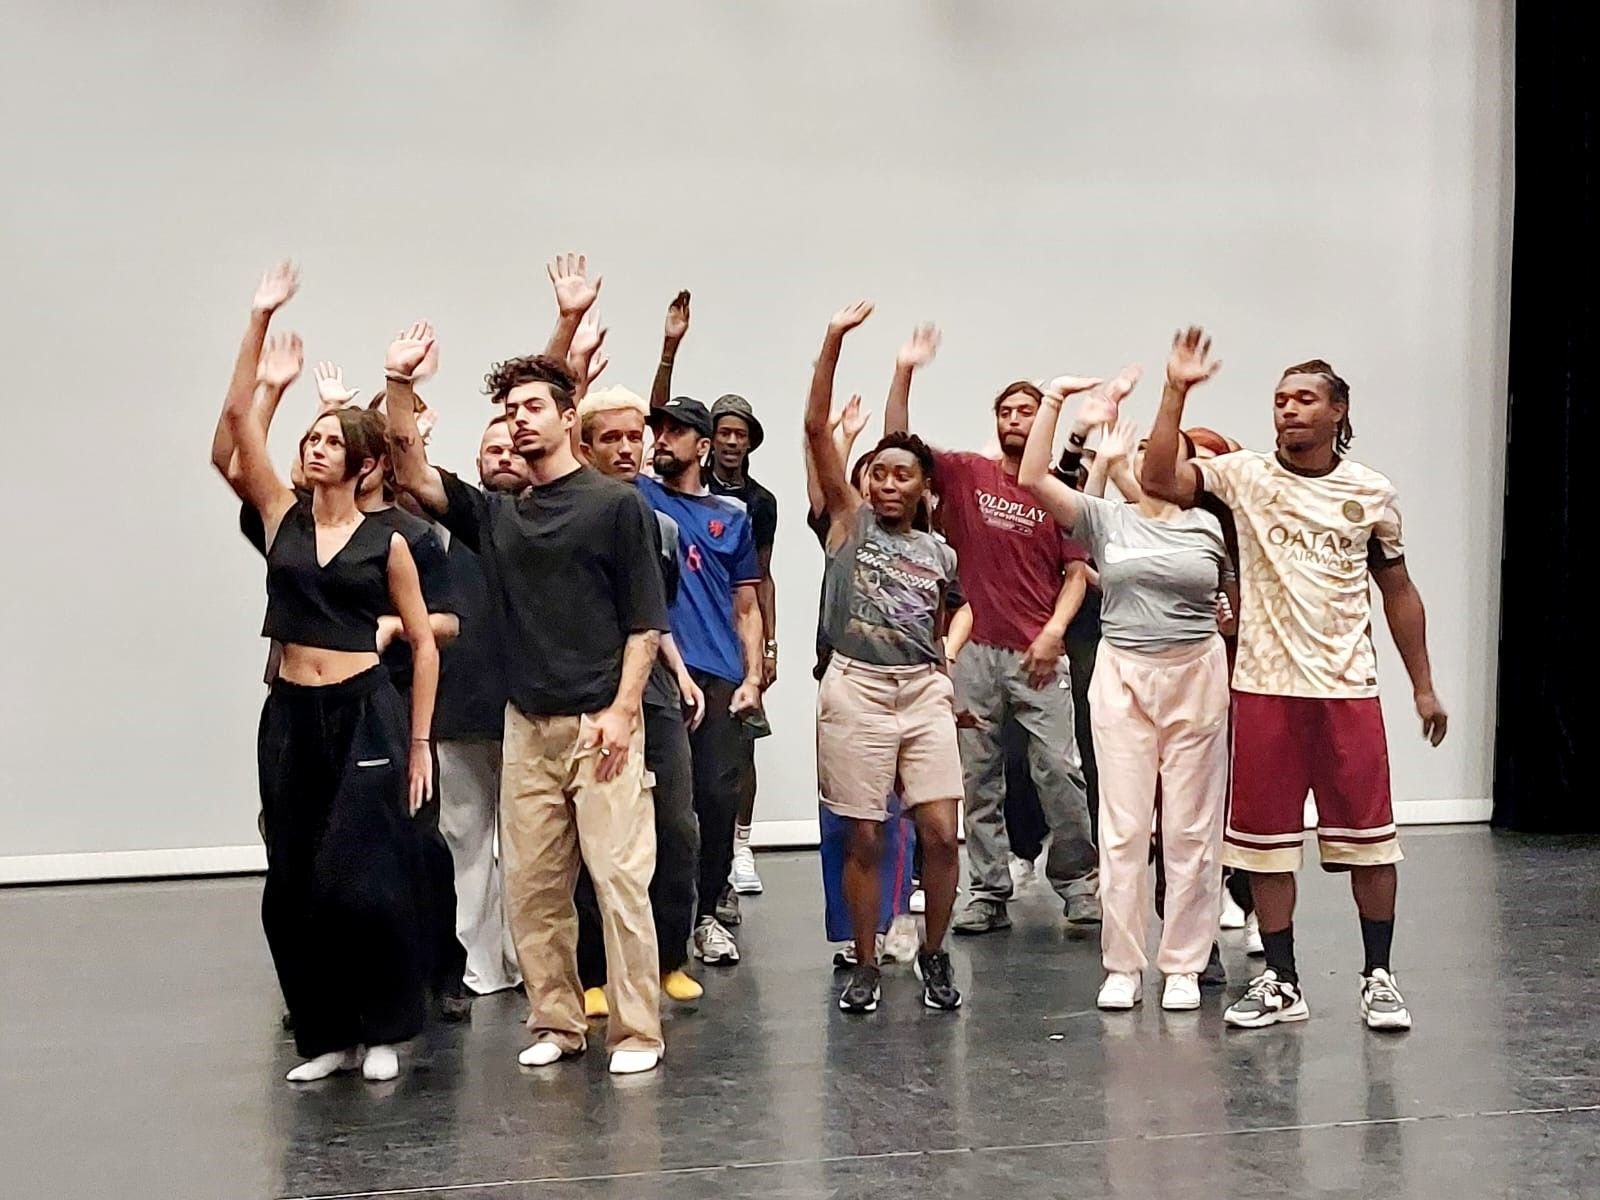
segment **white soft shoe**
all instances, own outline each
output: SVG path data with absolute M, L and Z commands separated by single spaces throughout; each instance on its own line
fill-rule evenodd
M 1247 955 L 1251 957 L 1264 957 L 1265 953 L 1262 937 L 1260 932 L 1258 918 L 1254 912 L 1247 917 L 1244 929 L 1245 935 L 1245 947 Z
M 880 960 L 887 963 L 910 963 L 914 961 L 920 946 L 920 933 L 915 918 L 907 914 L 900 914 L 894 918 L 886 935 L 880 935 Z
M 1009 856 L 1008 865 L 1008 870 L 1012 883 L 1014 892 L 1022 890 L 1035 881 L 1036 875 L 1035 863 L 1031 860 L 1025 859 L 1013 853 Z
M 301 1063 L 287 1073 L 285 1079 L 290 1082 L 311 1082 L 326 1078 L 336 1073 L 353 1071 L 362 1065 L 358 1049 L 349 1049 L 321 1055 Z
M 1199 1009 L 1201 1002 L 1201 994 L 1197 973 L 1190 972 L 1168 975 L 1165 980 L 1162 1002 L 1162 1009 L 1169 1011 L 1189 1011 Z
M 748 846 L 737 848 L 734 853 L 729 881 L 736 893 L 742 895 L 754 895 L 763 893 L 764 886 L 756 870 L 753 852 Z
M 365 1080 L 377 1082 L 392 1080 L 399 1075 L 399 1066 L 397 1052 L 393 1046 L 385 1045 L 374 1045 L 368 1049 L 362 1063 L 362 1073 Z
M 920 915 L 925 913 L 926 905 L 926 895 L 923 888 L 919 887 L 911 891 L 908 901 L 908 909 L 910 913 Z
M 615 1075 L 627 1075 L 644 1073 L 655 1069 L 659 1065 L 660 1057 L 655 1051 L 641 1050 L 618 1050 L 612 1053 L 609 1062 L 609 1073 Z
M 1129 1011 L 1142 1000 L 1142 977 L 1136 974 L 1121 972 L 1108 972 L 1097 997 L 1097 1005 L 1100 1009 L 1110 1011 Z
M 1220 914 L 1219 925 L 1222 930 L 1238 930 L 1244 928 L 1246 923 L 1246 916 L 1243 910 L 1228 892 L 1224 889 Z
M 534 1043 L 519 1054 L 518 1061 L 520 1065 L 528 1067 L 540 1067 L 554 1064 L 563 1057 L 563 1050 L 555 1041 L 543 1039 Z

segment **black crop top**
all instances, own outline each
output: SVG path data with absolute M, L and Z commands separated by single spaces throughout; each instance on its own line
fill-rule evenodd
M 365 517 L 346 543 L 325 567 L 318 564 L 315 527 L 311 497 L 303 497 L 285 514 L 267 554 L 267 609 L 262 635 L 277 641 L 336 651 L 375 651 L 378 618 L 391 611 L 387 569 L 393 530 L 383 522 Z

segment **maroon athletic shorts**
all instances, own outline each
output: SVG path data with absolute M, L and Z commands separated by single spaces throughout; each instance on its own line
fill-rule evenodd
M 1393 818 L 1386 736 L 1378 698 L 1323 699 L 1266 695 L 1235 691 L 1233 697 L 1231 792 L 1223 855 L 1225 865 L 1263 873 L 1293 872 L 1301 865 L 1305 826 L 1305 800 L 1309 791 L 1315 799 L 1320 860 L 1326 870 L 1393 863 L 1402 859 Z

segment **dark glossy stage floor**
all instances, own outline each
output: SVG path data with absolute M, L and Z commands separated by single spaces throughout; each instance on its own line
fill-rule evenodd
M 0 1194 L 8 1198 L 394 1196 L 456 1200 L 855 1197 L 1405 1197 L 1600 1196 L 1599 841 L 1529 841 L 1471 829 L 1410 832 L 1396 963 L 1418 1026 L 1409 1036 L 1376 1037 L 1356 1021 L 1359 939 L 1342 884 L 1307 874 L 1298 942 L 1312 1021 L 1254 1033 L 1224 1032 L 1215 997 L 1198 1014 L 1164 1015 L 1151 1000 L 1134 1016 L 1104 1017 L 1092 1007 L 1099 976 L 1095 943 L 1067 937 L 1043 888 L 1030 891 L 1014 930 L 954 948 L 969 1003 L 958 1015 L 925 1012 L 909 972 L 895 968 L 878 1015 L 852 1020 L 835 1011 L 814 854 L 762 855 L 768 895 L 747 902 L 743 965 L 706 974 L 707 998 L 667 1017 L 668 1058 L 658 1074 L 613 1083 L 600 1056 L 535 1073 L 517 1068 L 524 1002 L 509 994 L 479 1002 L 472 1027 L 436 1029 L 405 1058 L 402 1079 L 379 1088 L 348 1077 L 294 1089 L 281 1080 L 294 1055 L 278 1028 L 279 1002 L 257 918 L 258 879 L 1 891 Z M 1236 943 L 1226 953 L 1237 984 L 1248 969 Z

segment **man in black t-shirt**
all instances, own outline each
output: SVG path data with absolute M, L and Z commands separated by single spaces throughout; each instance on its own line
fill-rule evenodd
M 481 492 L 428 464 L 412 410 L 410 372 L 432 346 L 432 328 L 420 321 L 391 345 L 386 366 L 396 476 L 401 487 L 481 556 L 504 647 L 508 695 L 502 756 L 501 829 L 507 908 L 531 1007 L 532 1044 L 518 1058 L 523 1066 L 544 1066 L 583 1052 L 587 1029 L 577 968 L 573 887 L 580 860 L 590 869 L 605 926 L 610 1014 L 607 1037 L 612 1074 L 644 1072 L 657 1066 L 662 1049 L 658 958 L 648 890 L 655 863 L 654 824 L 643 758 L 642 693 L 667 623 L 662 578 L 655 560 L 655 518 L 636 490 L 582 466 L 572 452 L 573 380 L 561 363 L 542 356 L 507 360 L 490 371 L 486 390 L 504 407 L 516 450 L 528 463 L 532 484 L 516 496 Z

